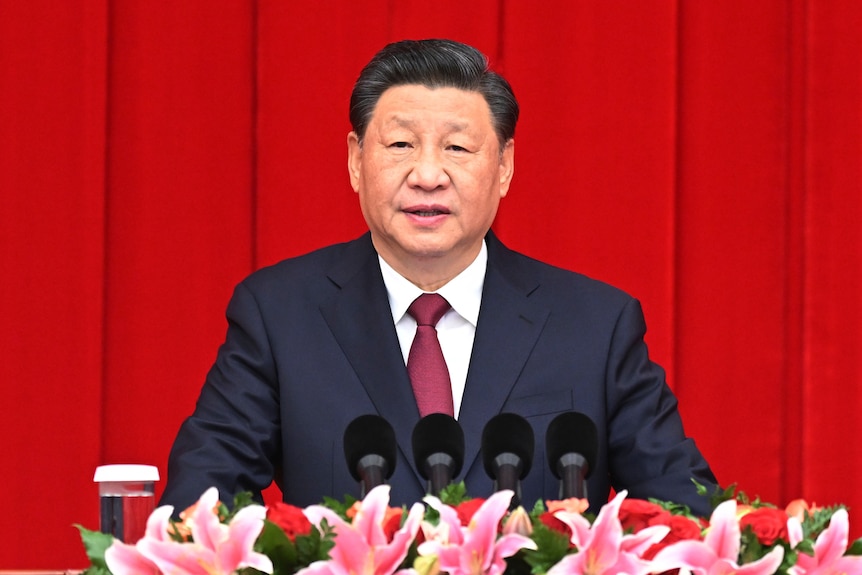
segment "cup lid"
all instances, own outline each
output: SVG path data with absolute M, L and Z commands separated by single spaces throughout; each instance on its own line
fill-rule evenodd
M 136 464 L 111 464 L 97 467 L 94 476 L 94 482 L 117 482 L 138 481 L 153 482 L 159 480 L 159 472 L 157 466 Z

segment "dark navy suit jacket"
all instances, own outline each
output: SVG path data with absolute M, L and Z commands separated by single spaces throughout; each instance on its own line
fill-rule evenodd
M 275 477 L 287 502 L 302 506 L 320 502 L 323 496 L 359 495 L 359 487 L 347 468 L 343 451 L 343 430 L 357 415 L 378 413 L 393 425 L 398 443 L 398 459 L 390 484 L 393 504 L 421 501 L 426 486 L 413 462 L 411 435 L 419 416 L 398 342 L 376 253 L 368 233 L 355 241 L 332 246 L 259 270 L 238 285 L 227 309 L 228 331 L 192 415 L 183 423 L 171 452 L 163 504 L 173 504 L 179 510 L 195 501 L 207 487 L 217 486 L 224 502 L 240 491 L 261 492 Z M 527 418 L 536 434 L 533 468 L 522 484 L 522 502 L 529 508 L 538 498 L 558 499 L 560 489 L 544 455 L 544 433 L 552 418 L 571 409 L 590 416 L 599 430 L 598 457 L 587 486 L 593 510 L 606 503 L 610 487 L 629 490 L 629 497 L 653 497 L 686 503 L 705 516 L 710 511 L 706 499 L 697 495 L 691 478 L 710 486 L 716 481 L 693 441 L 684 435 L 675 398 L 666 384 L 663 369 L 650 361 L 644 341 L 645 325 L 639 302 L 619 290 L 575 273 L 558 269 L 509 250 L 491 233 L 487 234 L 488 264 L 474 345 L 459 417 L 467 443 L 462 474 L 470 495 L 487 497 L 494 487 L 484 470 L 479 448 L 483 427 L 496 413 L 515 412 Z

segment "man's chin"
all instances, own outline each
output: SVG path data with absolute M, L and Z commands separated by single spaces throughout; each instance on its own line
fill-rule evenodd
M 447 256 L 452 258 L 452 250 L 451 246 L 442 247 L 437 245 L 430 245 L 424 244 L 420 246 L 414 246 L 409 249 L 405 250 L 406 255 L 418 261 L 429 260 L 436 260 L 445 259 Z
M 400 245 L 398 250 L 399 256 L 405 264 L 428 265 L 434 265 L 445 264 L 446 260 L 451 259 L 457 259 L 451 245 L 431 242 L 421 242 L 407 245 Z
M 375 246 L 385 259 L 387 254 L 396 257 L 405 263 L 445 263 L 445 260 L 450 259 L 454 262 L 464 258 L 465 245 L 450 235 L 439 232 L 435 233 L 421 233 L 394 235 L 388 234 L 384 237 L 372 237 Z

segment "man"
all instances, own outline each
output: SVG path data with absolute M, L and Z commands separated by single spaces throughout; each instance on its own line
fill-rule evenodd
M 534 464 L 521 486 L 524 505 L 558 497 L 559 485 L 544 455 L 544 433 L 553 417 L 568 410 L 585 413 L 596 423 L 599 437 L 598 456 L 589 481 L 589 496 L 594 510 L 606 502 L 610 488 L 628 489 L 631 497 L 654 497 L 689 504 L 696 513 L 708 515 L 708 502 L 697 494 L 692 479 L 711 486 L 716 481 L 694 443 L 684 435 L 675 399 L 665 382 L 663 371 L 649 360 L 643 338 L 646 329 L 638 302 L 614 288 L 509 251 L 490 230 L 501 199 L 507 194 L 514 170 L 514 134 L 519 108 L 507 81 L 487 68 L 487 58 L 471 47 L 449 40 L 395 42 L 378 53 L 361 73 L 351 97 L 348 171 L 370 231 L 358 240 L 322 249 L 256 272 L 237 287 L 227 311 L 229 330 L 191 417 L 183 424 L 171 453 L 163 502 L 184 508 L 210 486 L 217 486 L 225 501 L 240 490 L 258 493 L 276 479 L 287 501 L 300 506 L 360 492 L 343 458 L 344 427 L 361 414 L 379 414 L 393 425 L 398 443 L 397 463 L 390 482 L 394 503 L 420 501 L 426 489 L 413 461 L 411 433 L 421 416 L 408 371 L 417 324 L 410 304 L 422 293 L 437 293 L 448 302 L 435 326 L 451 386 L 444 392 L 465 433 L 466 448 L 462 477 L 471 496 L 488 496 L 494 488 L 479 455 L 482 430 L 491 417 L 507 411 L 525 416 L 536 433 Z

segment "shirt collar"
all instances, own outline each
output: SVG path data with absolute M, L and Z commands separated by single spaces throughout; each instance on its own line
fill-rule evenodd
M 458 275 L 436 291 L 449 302 L 453 310 L 475 327 L 477 325 L 483 287 L 487 264 L 487 247 L 483 239 L 479 253 L 472 263 Z M 381 271 L 388 295 L 394 322 L 397 323 L 402 319 L 411 303 L 424 292 L 393 269 L 383 258 L 378 255 Z

